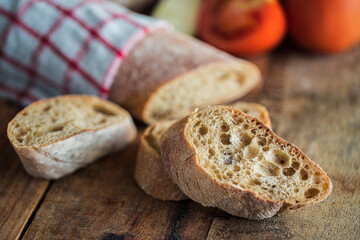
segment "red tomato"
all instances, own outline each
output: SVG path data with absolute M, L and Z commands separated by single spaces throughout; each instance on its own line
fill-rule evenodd
M 197 29 L 199 36 L 205 41 L 223 50 L 233 54 L 242 55 L 250 55 L 263 53 L 275 47 L 282 39 L 286 30 L 286 22 L 284 13 L 278 1 L 276 0 L 204 0 L 200 11 Z

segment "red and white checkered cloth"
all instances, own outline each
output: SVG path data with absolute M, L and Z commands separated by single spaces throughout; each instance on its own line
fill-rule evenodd
M 135 43 L 155 29 L 163 28 L 170 29 L 170 25 L 163 21 L 153 19 L 149 17 L 133 13 L 117 4 L 100 0 L 0 0 L 0 97 L 12 100 L 24 105 L 40 99 L 58 95 L 73 93 L 84 94 L 91 94 L 106 97 L 113 80 L 115 74 L 123 59 Z

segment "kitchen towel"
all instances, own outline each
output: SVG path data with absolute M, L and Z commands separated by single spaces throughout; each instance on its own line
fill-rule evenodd
M 131 12 L 115 3 L 101 0 L 0 0 L 0 97 L 15 101 L 22 105 L 26 105 L 37 100 L 63 94 L 91 94 L 106 98 L 116 72 L 120 65 L 122 60 L 136 43 L 156 29 L 171 29 L 170 25 L 163 21 Z

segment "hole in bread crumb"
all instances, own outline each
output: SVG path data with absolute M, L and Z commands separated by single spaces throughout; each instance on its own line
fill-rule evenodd
M 265 146 L 267 141 L 266 140 L 265 138 L 259 138 L 258 143 L 260 146 Z
M 241 137 L 241 147 L 245 147 L 249 145 L 252 141 L 253 138 L 247 133 L 242 133 L 240 137 Z
M 228 124 L 224 123 L 223 123 L 221 127 L 221 131 L 226 132 L 230 129 L 230 126 Z
M 107 120 L 105 118 L 101 119 L 98 123 L 98 124 L 102 124 L 106 122 Z
M 299 169 L 300 165 L 300 163 L 296 161 L 293 161 L 291 165 L 291 167 L 292 167 L 297 170 Z
M 269 148 L 268 146 L 264 146 L 262 150 L 266 152 L 267 150 L 268 152 Z
M 199 121 L 195 123 L 195 126 L 199 126 L 201 122 L 202 121 Z
M 227 172 L 226 174 L 230 179 L 233 175 L 233 173 L 231 172 Z
M 266 161 L 264 162 L 260 162 L 256 167 L 257 171 L 264 174 L 264 175 L 271 176 L 278 176 L 280 172 L 280 168 L 273 164 L 273 163 Z
M 240 171 L 240 166 L 236 165 L 234 165 L 233 170 L 235 172 L 236 172 Z
M 209 129 L 205 126 L 201 126 L 199 130 L 199 133 L 203 136 L 207 134 L 208 130 Z
M 49 130 L 50 134 L 52 132 L 57 132 L 63 130 L 64 126 L 60 125 L 56 126 L 53 127 L 53 128 Z
M 103 106 L 99 105 L 94 105 L 93 107 L 94 111 L 104 115 L 110 116 L 114 116 L 117 114 L 112 111 L 108 109 Z
M 228 153 L 225 153 L 224 158 L 224 163 L 225 165 L 229 165 L 234 163 L 234 156 Z
M 311 188 L 307 190 L 304 194 L 305 197 L 309 199 L 309 198 L 313 198 L 314 197 L 321 192 L 320 191 L 320 190 L 315 188 Z
M 305 168 L 307 170 L 311 169 L 310 168 L 309 165 L 305 165 L 304 169 Z
M 323 190 L 327 190 L 329 188 L 329 184 L 327 183 L 326 182 L 323 186 Z
M 244 122 L 244 120 L 241 116 L 237 115 L 235 115 L 232 117 L 235 125 L 237 125 L 243 122 Z
M 289 156 L 284 152 L 279 150 L 275 150 L 273 154 L 274 160 L 274 162 L 283 166 L 288 166 L 289 162 Z
M 252 179 L 251 182 L 256 185 L 261 185 L 261 182 L 257 179 Z
M 208 144 L 212 144 L 212 139 L 209 138 L 208 140 Z
M 294 190 L 297 194 L 299 191 L 299 189 L 297 188 Z
M 215 150 L 212 148 L 210 148 L 209 151 L 210 155 L 213 156 L 215 155 Z
M 300 176 L 302 180 L 307 180 L 309 178 L 308 173 L 305 169 L 301 169 L 300 172 Z
M 226 145 L 230 145 L 231 144 L 230 139 L 231 135 L 223 133 L 223 134 L 220 135 L 220 139 L 222 143 L 222 144 Z
M 249 128 L 249 126 L 246 122 L 243 126 L 243 127 L 245 130 Z
M 282 172 L 283 174 L 283 175 L 287 176 L 291 176 L 296 172 L 293 168 L 289 167 L 291 168 L 284 168 Z
M 249 146 L 246 153 L 246 158 L 247 158 L 251 159 L 256 157 L 259 153 L 260 150 L 259 150 L 258 146 L 251 144 L 253 145 L 249 145 Z
M 249 170 L 247 170 L 244 172 L 248 175 L 250 175 L 251 174 Z
M 46 106 L 43 110 L 45 112 L 49 111 L 51 108 L 51 106 L 50 105 Z
M 317 176 L 320 176 L 321 175 L 320 172 L 315 172 L 316 177 Z
M 256 129 L 252 129 L 251 132 L 251 133 L 256 134 L 257 130 Z
M 242 111 L 247 114 L 249 111 L 249 109 L 243 109 Z
M 17 138 L 17 140 L 20 144 L 21 143 L 24 141 L 23 138 Z

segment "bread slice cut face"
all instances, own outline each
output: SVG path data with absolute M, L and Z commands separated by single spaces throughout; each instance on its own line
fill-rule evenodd
M 166 131 L 175 121 L 161 121 L 148 127 L 141 137 L 135 170 L 135 174 L 134 176 L 137 183 L 146 193 L 157 199 L 164 200 L 170 200 L 179 201 L 189 198 L 184 194 L 183 194 L 177 185 L 172 182 L 164 168 L 161 158 L 161 154 L 160 149 L 161 139 Z M 267 108 L 260 104 L 247 102 L 239 102 L 241 101 L 231 104 L 242 110 L 264 122 L 271 126 L 271 122 Z
M 179 76 L 160 87 L 153 93 L 146 105 L 144 113 L 144 119 L 148 119 L 148 122 L 153 123 L 165 119 L 178 119 L 187 115 L 195 108 L 215 104 L 225 103 L 233 101 L 245 95 L 257 86 L 260 80 L 260 73 L 256 66 L 249 62 L 239 60 L 237 61 L 231 61 L 209 64 Z
M 270 217 L 280 212 L 288 212 L 325 199 L 331 193 L 332 185 L 326 173 L 295 146 L 277 136 L 267 127 L 263 123 L 235 108 L 222 106 L 209 106 L 203 110 L 194 112 L 189 116 L 175 123 L 168 129 L 163 138 L 161 147 L 163 163 L 171 178 L 187 196 L 205 206 L 211 206 L 218 207 L 231 214 L 250 219 L 262 219 Z
M 129 113 L 113 103 L 106 101 L 94 96 L 78 95 L 68 95 L 39 101 L 32 104 L 17 114 L 13 120 L 8 124 L 8 136 L 14 148 L 18 154 L 25 168 L 31 176 L 50 179 L 56 179 L 66 175 L 110 152 L 120 149 L 135 139 L 136 135 L 136 129 Z

